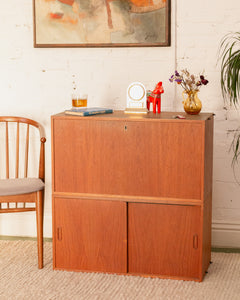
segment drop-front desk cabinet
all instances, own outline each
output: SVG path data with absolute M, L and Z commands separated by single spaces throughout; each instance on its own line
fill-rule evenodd
M 94 271 L 124 274 L 132 274 L 165 278 L 201 281 L 210 263 L 211 247 L 212 154 L 213 148 L 213 114 L 203 113 L 197 116 L 186 116 L 186 119 L 173 119 L 177 113 L 165 112 L 158 114 L 137 115 L 125 114 L 121 111 L 117 111 L 112 114 L 97 115 L 88 117 L 70 116 L 63 113 L 52 116 L 53 214 L 53 269 L 81 271 Z

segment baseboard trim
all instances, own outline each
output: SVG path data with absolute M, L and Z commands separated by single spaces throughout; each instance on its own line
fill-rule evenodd
M 212 223 L 212 247 L 215 248 L 221 248 L 226 249 L 230 248 L 235 249 L 240 249 L 240 223 L 234 222 L 225 222 L 214 220 Z
M 18 236 L 35 237 L 37 236 L 36 221 L 36 214 L 35 214 L 31 212 L 25 212 L 27 213 L 1 214 L 0 223 L 0 236 Z M 43 233 L 44 237 L 51 238 L 52 238 L 52 215 L 48 214 L 44 214 L 44 224 Z
M 211 251 L 214 252 L 229 253 L 240 253 L 240 248 L 217 248 L 213 247 L 212 246 Z
M 10 240 L 14 241 L 19 240 L 26 240 L 37 241 L 37 238 L 35 237 L 19 236 L 10 236 L 0 235 L 0 240 Z M 52 242 L 52 238 L 44 238 L 44 242 Z
M 12 241 L 21 240 L 26 240 L 37 241 L 37 238 L 35 237 L 17 236 L 6 236 L 0 235 L 0 240 L 8 240 Z M 211 250 L 213 252 L 234 253 L 240 253 L 240 248 L 228 248 L 216 247 L 212 247 Z M 44 242 L 52 242 L 52 238 L 44 238 Z

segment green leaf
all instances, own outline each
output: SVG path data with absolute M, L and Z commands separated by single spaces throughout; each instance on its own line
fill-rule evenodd
M 234 167 L 234 165 L 238 162 L 238 158 L 240 154 L 240 134 L 239 132 L 240 128 L 237 129 L 232 142 L 230 149 L 232 149 L 234 154 L 233 156 L 232 163 L 232 167 Z
M 234 104 L 236 107 L 239 102 L 240 90 L 240 32 L 235 33 L 231 33 L 225 36 L 221 42 L 219 51 L 220 55 L 221 63 L 221 76 L 220 80 L 222 93 L 224 100 L 229 100 L 230 104 Z

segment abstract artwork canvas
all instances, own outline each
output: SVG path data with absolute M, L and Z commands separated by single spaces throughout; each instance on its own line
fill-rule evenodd
M 101 47 L 154 46 L 170 46 L 170 0 L 33 0 L 34 20 L 34 47 Z

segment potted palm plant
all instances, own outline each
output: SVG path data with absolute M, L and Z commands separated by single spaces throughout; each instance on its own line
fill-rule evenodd
M 240 97 L 239 99 L 240 93 L 240 32 L 236 32 L 234 33 L 230 33 L 225 36 L 222 41 L 220 45 L 221 70 L 221 88 L 223 97 L 225 101 L 229 101 L 230 105 L 234 105 L 237 109 L 240 102 Z M 237 160 L 240 153 L 240 128 L 238 128 L 235 133 L 233 141 L 231 147 L 234 153 L 232 163 L 234 164 Z

